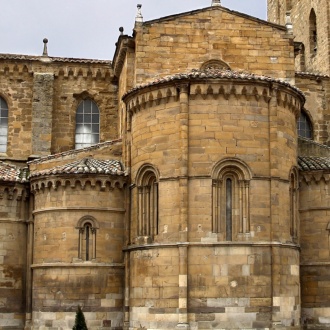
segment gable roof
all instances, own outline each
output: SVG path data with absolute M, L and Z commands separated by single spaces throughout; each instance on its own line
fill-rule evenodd
M 318 171 L 322 170 L 322 171 L 326 170 L 330 171 L 330 158 L 328 157 L 319 157 L 305 156 L 301 157 L 302 156 L 298 157 L 298 165 L 300 170 L 305 172 L 306 171 Z
M 71 174 L 93 174 L 116 175 L 125 175 L 123 166 L 120 161 L 116 160 L 99 160 L 88 157 L 86 158 L 48 169 L 43 170 L 35 172 L 31 174 L 31 178 L 36 177 L 52 175 Z
M 0 181 L 9 182 L 13 182 L 24 183 L 29 181 L 29 173 L 27 168 L 20 168 L 14 165 L 6 163 L 2 161 L 0 161 Z
M 200 9 L 195 10 L 167 16 L 143 22 L 143 26 L 146 26 L 151 25 L 156 23 L 160 23 L 177 19 L 178 18 L 186 16 L 190 16 L 198 14 L 203 12 L 210 11 L 218 10 L 221 11 L 250 20 L 260 24 L 267 25 L 274 28 L 285 31 L 287 30 L 286 27 L 278 24 L 272 23 L 262 19 L 257 18 L 253 16 L 236 11 L 228 9 L 228 8 L 221 6 L 210 6 L 212 7 L 207 7 Z

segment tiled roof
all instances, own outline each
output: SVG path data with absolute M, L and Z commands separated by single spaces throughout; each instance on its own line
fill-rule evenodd
M 114 145 L 117 143 L 122 142 L 122 139 L 115 139 L 117 140 L 113 140 L 100 143 L 87 147 L 79 149 L 75 149 L 55 154 L 42 157 L 28 162 L 28 164 L 36 164 L 51 160 L 71 155 L 78 154 L 83 152 L 92 151 L 102 148 L 102 147 Z
M 246 72 L 243 72 L 213 68 L 209 68 L 205 70 L 200 70 L 194 69 L 187 73 L 181 73 L 168 76 L 160 78 L 148 83 L 137 86 L 132 89 L 125 94 L 123 98 L 130 93 L 141 89 L 147 87 L 168 82 L 180 80 L 190 80 L 211 79 L 246 80 L 257 81 L 272 82 L 287 86 L 297 91 L 303 96 L 303 94 L 301 90 L 287 82 L 282 80 L 266 76 L 264 76 Z
M 305 156 L 301 157 L 302 156 L 298 157 L 298 165 L 300 170 L 303 171 L 309 171 L 326 170 L 330 170 L 330 158 L 328 157 L 309 157 Z
M 31 173 L 31 177 L 62 174 L 95 174 L 118 175 L 124 175 L 125 173 L 122 165 L 120 161 L 116 160 L 98 160 L 91 158 L 83 158 L 85 159 L 78 160 L 71 163 L 57 166 L 53 168 L 33 173 Z
M 326 78 L 326 79 L 330 78 L 330 76 L 328 75 L 323 74 L 319 73 L 305 72 L 296 72 L 297 77 L 298 76 L 302 76 L 314 78 Z
M 97 64 L 111 64 L 111 61 L 107 60 L 90 59 L 72 58 L 52 57 L 36 56 L 30 55 L 10 54 L 0 54 L 0 59 L 11 60 L 23 60 L 36 61 L 40 61 L 46 58 L 50 60 L 52 62 L 63 62 L 76 63 Z
M 0 181 L 13 182 L 18 182 L 22 183 L 30 181 L 29 180 L 28 175 L 29 177 L 29 173 L 27 168 L 23 168 L 23 169 L 19 168 L 14 165 L 8 164 L 2 161 L 0 161 Z

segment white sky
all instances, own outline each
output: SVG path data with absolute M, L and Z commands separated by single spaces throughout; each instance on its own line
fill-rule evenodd
M 35 55 L 41 55 L 43 48 L 43 37 L 49 38 L 48 49 L 49 56 L 103 59 L 112 59 L 114 53 L 115 45 L 119 35 L 119 27 L 123 25 L 125 34 L 131 35 L 134 24 L 137 3 L 142 3 L 142 13 L 145 21 L 183 12 L 210 6 L 212 0 L 0 0 L 0 53 Z M 259 18 L 266 19 L 266 0 L 222 0 L 222 5 L 230 9 L 248 14 Z

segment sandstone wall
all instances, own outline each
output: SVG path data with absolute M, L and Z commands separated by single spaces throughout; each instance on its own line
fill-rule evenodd
M 302 1 L 298 0 L 268 0 L 268 20 L 278 24 L 285 25 L 286 21 L 286 12 L 290 11 L 291 20 L 293 24 L 293 32 L 295 36 L 295 41 L 304 43 L 304 60 L 305 66 L 302 71 L 309 72 L 319 72 L 325 74 L 330 74 L 330 61 L 329 57 L 330 45 L 329 20 L 330 14 L 330 6 L 328 0 L 306 0 Z M 314 9 L 316 15 L 317 29 L 317 51 L 314 50 L 314 45 L 311 41 L 309 18 L 312 9 Z
M 0 215 L 0 225 L 1 223 L 0 235 L 0 328 L 7 327 L 19 328 L 24 326 L 26 302 L 26 289 L 25 285 L 26 273 L 26 256 L 25 252 L 27 243 L 26 238 L 27 230 L 26 225 L 27 197 L 27 192 L 23 185 L 16 184 L 8 185 L 2 183 L 0 190 L 1 194 L 0 203 L 1 210 Z
M 131 313 L 130 326 L 134 329 L 139 328 L 138 320 L 145 328 L 172 329 L 176 323 L 186 323 L 198 328 L 266 328 L 276 325 L 299 326 L 300 310 L 299 275 L 299 252 L 297 244 L 297 233 L 292 234 L 290 212 L 290 172 L 296 166 L 297 152 L 296 122 L 302 99 L 279 84 L 274 95 L 267 84 L 205 79 L 205 81 L 176 81 L 174 77 L 170 82 L 156 84 L 135 90 L 124 99 L 131 117 L 132 189 L 130 240 L 134 245 L 128 247 L 127 251 L 130 255 L 130 302 Z M 233 237 L 229 240 L 223 230 L 214 231 L 214 202 L 216 173 L 226 161 L 232 170 L 241 167 L 244 174 L 245 188 L 241 190 L 240 207 L 233 212 Z M 139 237 L 141 204 L 140 170 L 146 165 L 154 167 L 158 176 L 158 233 L 151 237 Z M 246 218 L 240 218 L 240 212 L 247 212 Z M 295 231 L 298 224 L 295 218 Z
M 305 111 L 310 120 L 312 124 L 313 132 L 313 140 L 320 143 L 324 144 L 328 144 L 330 139 L 329 134 L 330 110 L 330 79 L 326 77 L 318 77 L 317 75 L 305 74 L 296 74 L 296 86 L 304 92 L 307 97 L 305 107 L 306 111 Z
M 246 15 L 235 14 L 220 7 L 212 7 L 204 10 L 180 15 L 176 15 L 157 20 L 136 24 L 136 63 L 135 72 L 137 85 L 168 75 L 200 68 L 204 62 L 211 60 L 223 60 L 234 70 L 241 70 L 294 81 L 293 44 L 291 37 L 287 35 L 285 28 L 277 27 L 271 24 L 263 23 Z
M 307 325 L 311 328 L 324 325 L 330 322 L 329 317 L 330 309 L 328 297 L 329 291 L 329 271 L 330 267 L 329 262 L 329 232 L 330 228 L 329 221 L 329 215 L 330 201 L 327 193 L 328 189 L 328 178 L 329 174 L 320 171 L 313 173 L 302 173 L 300 196 L 301 246 L 302 247 L 301 260 L 301 276 L 302 298 L 302 315 L 303 323 Z
M 34 327 L 72 327 L 77 306 L 81 306 L 88 316 L 88 325 L 90 329 L 95 329 L 105 326 L 115 329 L 122 326 L 123 320 L 123 291 L 124 267 L 122 250 L 124 230 L 124 199 L 123 182 L 110 179 L 106 177 L 86 177 L 80 178 L 53 178 L 53 180 L 34 180 L 32 188 L 35 196 L 34 215 L 34 251 L 32 268 L 33 272 L 33 287 L 32 292 Z M 89 232 L 89 259 L 86 250 L 87 238 L 83 224 L 85 220 L 90 222 L 94 229 Z
M 7 58 L 2 58 L 0 62 L 0 82 L 1 96 L 6 100 L 9 109 L 8 126 L 8 146 L 7 151 L 3 156 L 14 160 L 26 160 L 31 156 L 43 156 L 69 150 L 75 148 L 75 116 L 78 105 L 84 99 L 89 98 L 95 101 L 100 111 L 100 142 L 116 139 L 119 135 L 118 128 L 118 121 L 116 88 L 112 81 L 113 75 L 109 62 L 95 61 L 68 61 L 64 66 L 63 61 L 39 59 L 12 59 L 9 54 Z

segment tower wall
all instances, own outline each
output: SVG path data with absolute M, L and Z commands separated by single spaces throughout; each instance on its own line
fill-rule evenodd
M 293 33 L 295 37 L 295 42 L 300 42 L 304 45 L 300 47 L 300 53 L 302 53 L 304 65 L 297 65 L 297 71 L 312 72 L 330 75 L 330 32 L 329 28 L 330 12 L 330 5 L 328 0 L 307 0 L 303 1 L 297 0 L 268 0 L 268 20 L 285 26 L 286 20 L 286 13 L 289 12 L 293 26 Z M 312 29 L 313 29 L 310 23 L 310 15 L 312 10 L 314 10 L 316 17 L 316 29 L 317 41 L 314 40 Z
M 124 230 L 124 199 L 123 180 L 111 180 L 106 177 L 85 177 L 68 178 L 38 179 L 32 183 L 35 198 L 34 217 L 34 251 L 32 268 L 33 272 L 32 304 L 33 320 L 33 326 L 37 328 L 44 327 L 55 327 L 72 328 L 77 308 L 79 304 L 84 311 L 89 329 L 97 329 L 105 326 L 115 330 L 122 326 L 123 318 L 123 288 L 124 268 L 122 250 Z
M 292 89 L 278 85 L 274 90 L 267 84 L 255 82 L 221 80 L 177 81 L 173 82 L 150 86 L 133 92 L 124 99 L 131 117 L 132 183 L 133 181 L 130 238 L 133 245 L 128 248 L 130 255 L 130 329 L 137 329 L 140 325 L 152 329 L 173 329 L 176 323 L 180 326 L 188 325 L 192 328 L 267 328 L 277 325 L 298 327 L 300 320 L 299 260 L 297 233 L 292 234 L 290 227 L 290 172 L 296 165 L 297 150 L 296 121 L 302 100 Z M 143 217 L 143 183 L 140 178 L 142 169 L 146 166 L 153 168 L 158 176 L 158 233 L 147 235 L 139 234 Z M 241 171 L 242 179 L 236 186 L 238 207 L 232 213 L 232 238 L 228 239 L 223 222 L 222 203 L 221 172 Z

